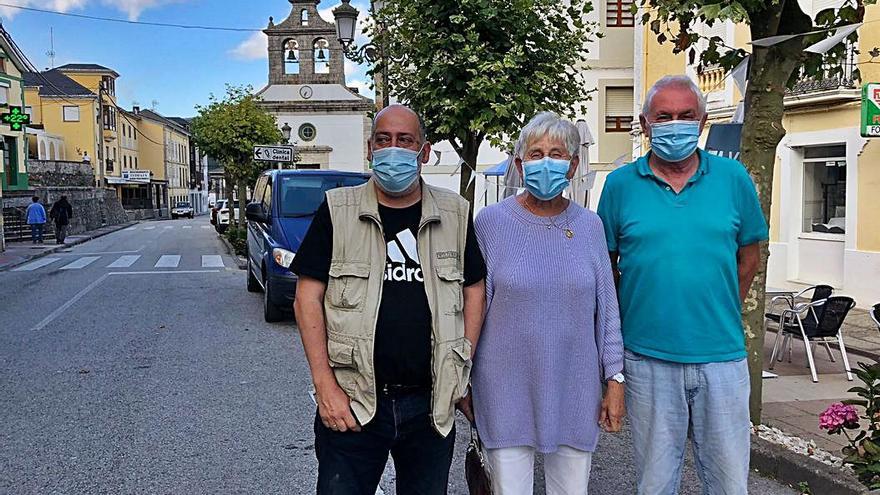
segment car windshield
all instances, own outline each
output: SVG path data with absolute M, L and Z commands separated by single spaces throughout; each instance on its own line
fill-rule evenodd
M 177 205 L 178 208 L 188 208 L 191 206 L 190 203 L 186 202 L 178 202 Z
M 355 176 L 338 177 L 328 176 L 286 176 L 281 178 L 282 215 L 286 217 L 300 217 L 313 215 L 323 201 L 325 192 L 338 187 L 355 186 L 366 182 L 367 178 Z

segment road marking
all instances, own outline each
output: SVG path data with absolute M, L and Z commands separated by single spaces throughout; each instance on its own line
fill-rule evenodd
M 43 258 L 38 260 L 24 265 L 16 268 L 11 271 L 15 272 L 28 271 L 33 271 L 40 268 L 48 265 L 60 260 L 62 258 Z
M 136 226 L 132 226 L 134 227 L 130 227 L 123 230 L 125 232 L 129 232 L 138 230 L 138 227 Z
M 212 227 L 209 225 L 202 225 L 201 228 L 204 229 L 209 229 Z
M 175 227 L 173 226 L 164 226 L 164 229 L 172 229 Z
M 156 228 L 155 226 L 146 226 L 148 227 L 144 227 L 143 230 L 152 230 Z
M 202 261 L 202 268 L 225 268 L 225 266 L 221 255 L 202 255 L 201 259 Z
M 176 270 L 172 271 L 158 271 L 116 272 L 112 272 L 108 274 L 113 276 L 128 275 L 158 275 L 181 274 L 191 274 L 214 273 L 220 273 L 220 270 Z
M 112 263 L 106 268 L 127 268 L 134 264 L 142 256 L 138 255 L 125 255 L 127 256 L 122 256 Z
M 72 270 L 81 269 L 91 264 L 96 261 L 101 257 L 98 256 L 85 256 L 59 269 L 62 270 Z
M 76 294 L 64 304 L 59 307 L 34 327 L 30 330 L 35 331 L 43 329 L 62 314 L 66 310 L 74 304 L 80 299 L 96 287 L 107 278 L 108 278 L 109 274 L 105 274 L 93 282 Z
M 190 229 L 193 227 L 190 225 L 185 225 L 181 228 L 186 229 Z
M 158 262 L 153 266 L 156 268 L 177 268 L 179 264 L 181 256 L 179 255 L 164 255 L 159 258 Z
M 62 251 L 56 254 L 68 256 L 94 256 L 111 255 L 115 255 L 130 254 L 139 253 L 143 250 L 145 246 L 141 246 L 139 249 L 135 250 L 122 251 L 102 252 L 84 253 L 86 252 L 78 252 L 74 250 Z

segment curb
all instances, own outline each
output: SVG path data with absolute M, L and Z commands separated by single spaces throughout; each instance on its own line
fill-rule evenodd
M 100 231 L 93 231 L 89 233 L 82 234 L 82 237 L 71 242 L 66 242 L 62 245 L 57 245 L 45 250 L 26 257 L 23 260 L 9 264 L 0 268 L 0 272 L 7 271 L 32 261 L 55 253 L 61 250 L 73 247 L 107 235 L 111 234 L 140 223 L 139 220 L 102 228 Z
M 801 483 L 806 483 L 813 494 L 857 495 L 865 495 L 873 492 L 869 491 L 853 476 L 843 472 L 839 469 L 803 455 L 793 452 L 782 446 L 752 435 L 750 467 L 763 475 L 771 477 L 784 484 L 796 487 Z
M 224 245 L 228 253 L 234 260 L 239 270 L 247 270 L 247 260 L 244 258 L 236 254 L 234 248 L 224 235 L 218 233 L 218 237 Z

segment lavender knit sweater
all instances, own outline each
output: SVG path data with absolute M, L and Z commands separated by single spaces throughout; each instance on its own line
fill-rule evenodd
M 478 429 L 486 448 L 532 447 L 543 453 L 555 452 L 562 445 L 589 452 L 595 451 L 599 430 L 598 421 L 602 396 L 602 382 L 623 370 L 623 349 L 617 300 L 602 223 L 596 214 L 574 204 L 553 220 L 559 227 L 572 229 L 574 236 L 570 239 L 557 227 L 546 228 L 550 220 L 533 215 L 513 197 L 480 211 L 475 223 L 477 236 L 488 266 L 487 287 L 487 315 L 476 353 L 472 377 L 473 401 Z

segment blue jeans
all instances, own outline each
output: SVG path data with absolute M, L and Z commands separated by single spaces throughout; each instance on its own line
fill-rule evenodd
M 654 359 L 626 350 L 625 354 L 626 404 L 633 437 L 638 493 L 646 495 L 672 495 L 678 492 L 688 437 L 692 440 L 696 468 L 703 485 L 703 494 L 746 495 L 749 469 L 750 441 L 749 396 L 750 384 L 746 360 L 699 364 L 681 364 Z
M 44 224 L 30 224 L 31 229 L 32 241 L 34 243 L 43 242 L 43 236 Z
M 380 391 L 376 416 L 358 432 L 336 432 L 325 427 L 317 415 L 315 423 L 315 451 L 319 463 L 317 495 L 375 495 L 389 455 L 393 457 L 396 473 L 396 491 L 398 495 L 446 495 L 449 472 L 453 455 L 455 429 L 445 439 L 434 429 L 431 419 L 431 399 L 430 392 L 394 397 L 383 396 Z

